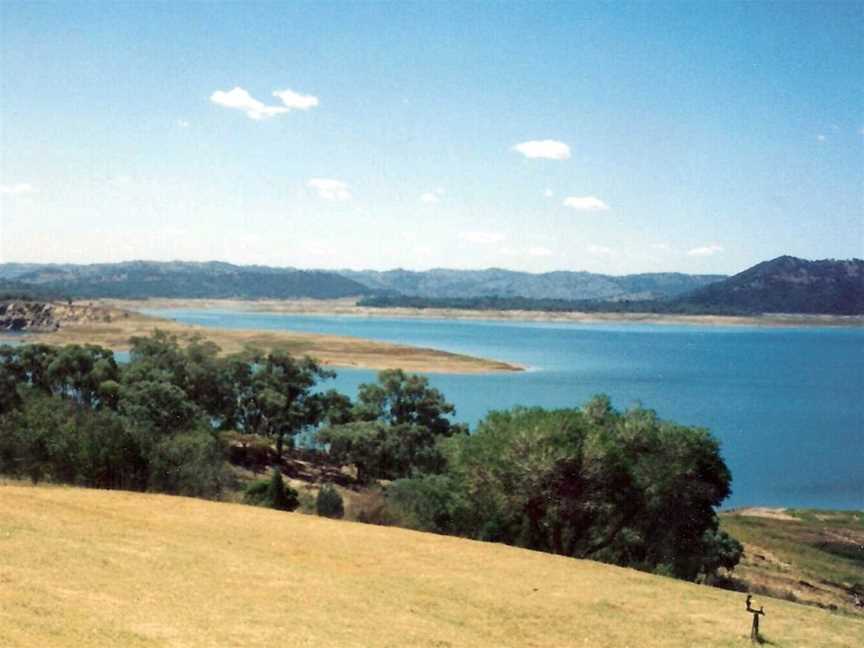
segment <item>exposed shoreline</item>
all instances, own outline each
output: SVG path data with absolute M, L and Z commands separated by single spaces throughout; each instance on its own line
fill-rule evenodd
M 410 372 L 461 374 L 477 374 L 524 371 L 523 367 L 514 364 L 427 348 L 415 347 L 352 337 L 288 331 L 232 330 L 189 325 L 172 320 L 144 315 L 133 308 L 120 308 L 116 303 L 100 302 L 86 302 L 63 308 L 88 312 L 86 317 L 75 318 L 74 314 L 60 320 L 60 327 L 57 331 L 16 334 L 14 339 L 23 343 L 36 342 L 54 345 L 79 344 L 95 344 L 117 351 L 129 351 L 129 338 L 149 335 L 156 329 L 175 335 L 182 345 L 197 337 L 214 342 L 225 353 L 239 352 L 249 344 L 264 350 L 283 350 L 297 356 L 311 356 L 326 366 L 378 370 L 399 368 Z M 142 307 L 142 302 L 137 302 L 138 309 Z
M 424 309 L 401 307 L 377 308 L 358 306 L 355 298 L 324 300 L 307 299 L 285 300 L 199 299 L 179 299 L 155 298 L 143 300 L 98 300 L 102 304 L 129 310 L 152 309 L 215 309 L 307 315 L 344 315 L 362 317 L 398 317 L 402 318 L 550 322 L 587 324 L 620 323 L 713 326 L 800 327 L 864 327 L 864 316 L 789 314 L 775 314 L 755 316 L 688 315 L 645 313 L 589 313 L 581 312 L 477 310 L 434 308 Z

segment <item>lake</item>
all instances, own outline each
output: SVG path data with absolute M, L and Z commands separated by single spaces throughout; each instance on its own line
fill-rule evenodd
M 607 393 L 618 410 L 639 403 L 656 410 L 661 417 L 710 429 L 721 441 L 724 456 L 733 473 L 733 493 L 725 507 L 749 505 L 864 509 L 864 330 L 848 328 L 777 328 L 626 324 L 619 325 L 293 315 L 215 310 L 150 310 L 151 314 L 197 325 L 242 329 L 281 329 L 347 335 L 451 351 L 518 363 L 530 367 L 525 373 L 472 375 L 430 374 L 430 381 L 457 407 L 456 418 L 473 426 L 490 410 L 519 406 L 577 407 L 596 393 Z M 373 371 L 342 369 L 328 385 L 354 396 L 358 384 L 375 380 Z

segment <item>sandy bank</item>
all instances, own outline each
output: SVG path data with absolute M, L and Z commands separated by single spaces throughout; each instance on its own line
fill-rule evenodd
M 102 300 L 104 304 L 127 309 L 221 309 L 254 312 L 318 315 L 345 315 L 365 317 L 391 317 L 427 319 L 442 318 L 446 319 L 590 323 L 637 323 L 709 326 L 818 327 L 864 327 L 864 316 L 811 315 L 801 314 L 776 314 L 752 316 L 681 315 L 646 313 L 597 313 L 509 310 L 418 309 L 414 308 L 374 308 L 358 306 L 354 298 L 329 300 L 300 299 L 294 300 L 185 299 L 111 300 Z

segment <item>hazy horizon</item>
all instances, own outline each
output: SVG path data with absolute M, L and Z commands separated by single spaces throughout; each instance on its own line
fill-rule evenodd
M 479 268 L 449 267 L 433 267 L 416 269 L 399 267 L 391 267 L 380 270 L 362 267 L 351 267 L 327 268 L 321 267 L 306 267 L 287 265 L 271 265 L 256 263 L 238 263 L 217 259 L 196 260 L 180 259 L 170 259 L 164 260 L 139 258 L 108 262 L 60 262 L 18 261 L 8 262 L 0 260 L 0 265 L 73 266 L 84 266 L 129 263 L 146 263 L 191 264 L 205 265 L 210 264 L 224 264 L 247 268 L 256 267 L 265 267 L 271 269 L 331 272 L 387 272 L 402 271 L 419 273 L 437 271 L 470 272 L 498 271 L 534 274 L 544 274 L 561 272 L 602 274 L 612 276 L 619 276 L 645 274 L 677 274 L 731 276 L 748 269 L 752 266 L 729 273 L 693 273 L 676 270 L 620 273 L 608 272 L 597 272 L 576 268 L 572 269 L 556 268 L 540 271 L 522 270 L 500 266 L 491 266 Z M 832 258 L 820 259 L 803 259 L 807 261 L 848 261 L 861 260 L 854 257 L 843 259 Z M 757 263 L 775 260 L 765 259 Z
M 615 275 L 657 272 L 729 275 L 784 254 L 811 259 L 864 257 L 864 3 L 564 3 L 524 4 L 350 3 L 37 3 L 6 1 L 0 12 L 0 262 L 81 263 L 182 259 L 314 269 L 511 269 L 524 272 L 581 271 Z

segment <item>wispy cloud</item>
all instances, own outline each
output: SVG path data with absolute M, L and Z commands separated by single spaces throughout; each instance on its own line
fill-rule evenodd
M 564 198 L 563 205 L 577 210 L 586 211 L 608 211 L 610 208 L 604 201 L 594 196 L 572 196 Z
M 190 126 L 190 122 L 186 120 L 182 119 L 178 119 L 176 123 L 178 127 L 183 128 L 187 128 Z
M 289 89 L 273 92 L 273 96 L 275 96 L 282 100 L 283 104 L 290 109 L 307 110 L 319 106 L 319 101 L 318 97 L 310 95 L 304 95 L 293 91 Z
M 237 109 L 243 111 L 250 119 L 257 120 L 269 119 L 279 114 L 287 113 L 290 109 L 287 107 L 269 106 L 254 98 L 244 89 L 240 87 L 236 87 L 227 92 L 219 90 L 215 91 L 210 97 L 211 102 L 227 108 Z
M 816 137 L 816 139 L 820 142 L 825 142 L 827 138 L 824 134 L 818 134 Z
M 307 181 L 306 186 L 315 190 L 319 197 L 326 200 L 339 201 L 348 201 L 352 197 L 349 186 L 344 182 L 339 180 L 323 178 L 312 178 Z
M 588 253 L 594 256 L 613 256 L 615 253 L 614 249 L 600 245 L 592 244 L 587 246 Z
M 475 231 L 466 231 L 459 234 L 461 240 L 473 243 L 487 244 L 501 242 L 507 238 L 504 234 L 497 232 Z
M 538 257 L 545 257 L 552 256 L 554 253 L 549 249 L 545 247 L 539 246 L 535 246 L 528 248 L 527 253 L 529 256 Z
M 549 198 L 553 197 L 554 195 L 553 191 L 551 189 L 547 188 L 544 192 L 544 197 Z
M 441 188 L 437 188 L 431 192 L 425 192 L 420 196 L 419 200 L 424 203 L 431 204 L 436 204 L 440 202 L 440 197 L 444 194 L 444 190 Z
M 725 249 L 721 245 L 714 244 L 694 248 L 688 251 L 686 255 L 700 257 L 707 256 L 711 256 L 721 252 Z
M 16 183 L 18 184 L 4 185 L 0 185 L 0 194 L 5 195 L 22 195 L 35 193 L 36 189 L 30 183 Z
M 571 157 L 570 147 L 565 143 L 554 140 L 534 140 L 520 143 L 513 146 L 512 150 L 516 151 L 528 158 L 537 159 L 565 160 Z

